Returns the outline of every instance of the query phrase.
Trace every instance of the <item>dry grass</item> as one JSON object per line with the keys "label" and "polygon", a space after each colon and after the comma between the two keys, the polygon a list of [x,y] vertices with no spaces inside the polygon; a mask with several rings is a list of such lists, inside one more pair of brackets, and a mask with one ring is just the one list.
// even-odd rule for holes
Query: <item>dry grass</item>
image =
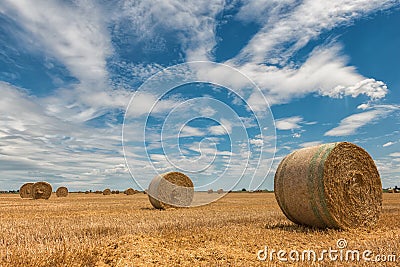
{"label": "dry grass", "polygon": [[[68,198],[58,198],[54,195],[48,200],[32,200],[22,199],[17,195],[0,195],[0,224],[2,228],[0,235],[0,266],[237,266],[272,266],[276,263],[258,261],[256,253],[266,245],[275,250],[308,249],[321,249],[336,248],[336,239],[345,238],[350,249],[369,249],[377,253],[396,253],[400,256],[400,194],[384,194],[384,207],[382,216],[375,228],[343,231],[337,230],[320,230],[307,228],[295,225],[286,219],[279,209],[273,194],[232,193],[212,204],[196,208],[173,209],[162,211],[152,208],[146,195],[138,194],[129,198],[122,195],[112,195],[107,198],[94,194],[70,194]],[[354,266],[354,263],[327,263],[320,266]],[[293,265],[281,263],[277,266],[310,266],[307,262]],[[400,260],[396,264],[380,266],[397,266]]]}

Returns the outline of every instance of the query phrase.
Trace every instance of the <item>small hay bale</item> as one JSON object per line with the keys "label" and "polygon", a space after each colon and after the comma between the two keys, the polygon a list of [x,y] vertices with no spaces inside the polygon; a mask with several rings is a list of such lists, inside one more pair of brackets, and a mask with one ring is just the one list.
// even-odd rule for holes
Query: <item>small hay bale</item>
{"label": "small hay bale", "polygon": [[224,192],[224,190],[222,189],[218,189],[217,192],[219,194],[223,194]]}
{"label": "small hay bale", "polygon": [[111,190],[107,188],[108,189],[103,190],[103,195],[111,195]]}
{"label": "small hay bale", "polygon": [[117,190],[116,189],[115,194],[120,194],[120,192],[121,191]]}
{"label": "small hay bale", "polygon": [[281,209],[288,219],[298,224],[314,227],[344,229],[373,225],[378,220],[382,207],[382,187],[379,173],[371,156],[363,149],[351,143],[345,142],[339,142],[306,148],[295,151],[284,158],[279,165],[274,180],[274,190],[276,199]]}
{"label": "small hay bale", "polygon": [[45,182],[35,182],[32,187],[33,195],[33,199],[49,199],[51,195],[52,191],[52,187],[49,183]]}
{"label": "small hay bale", "polygon": [[189,177],[182,173],[178,172],[168,172],[154,177],[149,186],[147,193],[148,194],[150,203],[157,209],[164,209],[172,207],[188,207],[192,202],[194,194],[194,188],[193,183]]}
{"label": "small hay bale", "polygon": [[214,192],[213,189],[209,189],[207,192],[207,193],[212,194]]}
{"label": "small hay bale", "polygon": [[387,192],[390,193],[395,193],[395,190],[393,188],[389,188]]}
{"label": "small hay bale", "polygon": [[34,183],[27,183],[23,184],[20,188],[19,193],[22,199],[23,198],[32,198],[33,196],[33,194],[32,187]]}
{"label": "small hay bale", "polygon": [[56,190],[56,193],[57,197],[67,197],[68,195],[68,191],[67,187],[62,186],[60,187]]}
{"label": "small hay bale", "polygon": [[129,195],[133,195],[139,192],[137,191],[132,188],[129,188],[125,190],[124,193],[124,194]]}

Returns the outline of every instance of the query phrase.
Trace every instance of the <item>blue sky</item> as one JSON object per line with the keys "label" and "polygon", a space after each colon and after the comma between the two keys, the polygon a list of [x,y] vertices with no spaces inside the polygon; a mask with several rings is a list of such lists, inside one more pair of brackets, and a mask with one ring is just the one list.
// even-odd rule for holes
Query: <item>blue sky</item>
{"label": "blue sky", "polygon": [[[296,149],[326,142],[349,141],[364,147],[376,161],[384,187],[400,185],[400,78],[398,64],[400,60],[400,1],[391,0],[323,1],[276,0],[192,1],[42,1],[6,0],[0,3],[0,190],[17,189],[22,183],[39,179],[51,182],[54,187],[66,185],[72,190],[138,187],[145,188],[155,173],[172,170],[183,170],[193,179],[197,188],[273,189],[273,172],[282,157]],[[168,90],[160,96],[160,88],[168,84],[160,74],[167,75],[164,69],[170,67],[174,77],[168,76],[167,81],[187,80],[191,82]],[[125,131],[125,161],[121,138],[123,127]],[[271,110],[256,92],[263,92]],[[153,77],[160,78],[157,83],[149,83]],[[197,61],[218,63],[190,64]],[[136,91],[136,97],[126,110]]]}

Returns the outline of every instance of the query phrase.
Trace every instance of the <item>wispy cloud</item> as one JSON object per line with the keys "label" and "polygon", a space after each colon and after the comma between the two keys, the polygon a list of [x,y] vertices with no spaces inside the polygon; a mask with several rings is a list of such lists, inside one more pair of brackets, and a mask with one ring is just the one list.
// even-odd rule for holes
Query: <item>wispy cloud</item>
{"label": "wispy cloud", "polygon": [[382,145],[382,147],[387,147],[391,146],[395,144],[395,142],[392,142],[390,141]]}
{"label": "wispy cloud", "polygon": [[237,56],[227,62],[237,67],[251,78],[263,89],[271,104],[289,102],[292,98],[301,97],[311,93],[317,93],[325,96],[336,97],[349,96],[356,97],[363,94],[368,96],[372,99],[378,99],[384,97],[388,91],[385,83],[360,75],[354,67],[348,65],[348,60],[341,52],[341,46],[336,43],[328,43],[315,48],[304,63],[294,61],[293,57],[298,51],[306,46],[312,40],[318,39],[322,33],[344,25],[351,25],[356,20],[374,13],[379,10],[384,10],[400,3],[390,0],[382,1],[370,1],[366,0],[352,1],[345,0],[326,2],[308,0],[304,1],[244,1],[237,18],[246,21],[252,20],[264,25],[261,29],[240,52]]}
{"label": "wispy cloud", "polygon": [[0,139],[1,168],[2,175],[1,180],[4,186],[10,188],[17,188],[21,185],[15,180],[24,181],[31,179],[45,179],[51,181],[54,186],[63,184],[70,186],[74,190],[82,189],[101,188],[106,184],[113,184],[112,179],[118,179],[121,185],[128,185],[132,183],[128,175],[120,146],[120,139],[121,129],[116,125],[108,125],[107,127],[97,128],[90,127],[78,121],[66,121],[47,113],[45,108],[37,103],[37,99],[23,90],[4,83],[0,83],[2,94],[0,101],[1,131]]}
{"label": "wispy cloud", "polygon": [[82,83],[91,83],[106,82],[107,77],[106,64],[106,58],[112,54],[112,48],[110,38],[104,15],[99,7],[87,1],[83,2],[67,3],[59,1],[39,1],[35,2],[23,0],[11,1],[6,0],[2,2],[0,9],[2,14],[8,16],[25,29],[29,37],[33,37],[35,41],[40,43],[42,51],[50,54],[65,64],[74,76],[78,78]]}
{"label": "wispy cloud", "polygon": [[368,124],[376,122],[377,120],[385,117],[394,111],[394,106],[389,105],[385,106],[386,105],[375,106],[375,109],[351,115],[341,120],[340,125],[328,131],[323,135],[328,136],[346,136],[351,135],[356,133],[358,129]]}
{"label": "wispy cloud", "polygon": [[[119,6],[121,23],[125,23],[127,19],[133,27],[136,37],[149,43],[156,38],[163,39],[172,34],[176,38],[188,61],[195,60],[203,60],[212,59],[212,50],[216,43],[216,39],[215,35],[217,24],[216,17],[224,8],[224,1],[214,1],[212,2],[204,0],[198,1],[187,1],[160,0],[156,1],[121,1]],[[161,31],[164,36],[160,36]]]}
{"label": "wispy cloud", "polygon": [[315,146],[322,144],[322,141],[313,141],[309,142],[301,143],[299,146],[303,148]]}
{"label": "wispy cloud", "polygon": [[310,93],[314,93],[335,98],[346,96],[356,97],[360,95],[366,95],[373,99],[378,99],[384,97],[388,91],[387,86],[382,82],[367,78],[357,73],[355,68],[347,65],[348,60],[346,56],[342,55],[340,44],[332,44],[327,46],[323,46],[315,48],[306,61],[299,67],[289,65],[282,67],[264,65],[251,62],[237,67],[244,73],[250,77],[261,88],[271,104],[287,103],[294,98],[302,97]]}
{"label": "wispy cloud", "polygon": [[[330,30],[341,25],[351,24],[354,20],[377,10],[385,9],[397,4],[397,1],[389,0],[365,0],[351,1],[347,0],[333,1],[321,1],[305,0],[300,3],[297,1],[285,1],[279,4],[275,1],[270,1],[267,6],[271,6],[276,8],[277,12],[274,23],[265,23],[264,27],[258,32],[236,58],[237,61],[249,61],[259,63],[271,63],[273,64],[285,62],[294,53],[305,46],[310,40],[318,37],[322,32]],[[248,1],[242,10],[250,10],[253,15],[263,16],[264,12],[252,1]],[[280,19],[277,18],[281,15]]]}
{"label": "wispy cloud", "polygon": [[292,117],[279,119],[275,121],[275,125],[278,130],[291,130],[298,129],[302,127],[299,123],[303,122],[303,118],[299,116],[296,116]]}

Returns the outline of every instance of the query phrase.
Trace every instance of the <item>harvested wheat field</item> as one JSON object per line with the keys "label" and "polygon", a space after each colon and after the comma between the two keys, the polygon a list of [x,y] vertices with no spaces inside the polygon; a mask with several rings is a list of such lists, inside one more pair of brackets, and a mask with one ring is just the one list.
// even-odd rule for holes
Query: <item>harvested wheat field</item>
{"label": "harvested wheat field", "polygon": [[[325,230],[308,228],[296,225],[288,220],[282,213],[272,193],[231,193],[217,202],[202,207],[159,210],[152,207],[146,195],[140,194],[130,197],[122,194],[106,197],[96,194],[80,194],[72,193],[66,198],[57,198],[54,193],[48,200],[35,200],[21,199],[19,195],[0,195],[1,228],[0,237],[0,266],[312,266],[397,266],[400,262],[400,194],[384,194],[382,215],[374,227],[349,230]],[[369,260],[379,259],[387,261],[378,263],[368,262],[362,259],[363,254]],[[280,250],[281,261],[276,254]],[[325,260],[318,261],[322,254]],[[361,257],[357,262],[357,251]],[[316,253],[315,259],[311,251]],[[265,256],[266,245],[268,250]]]}

